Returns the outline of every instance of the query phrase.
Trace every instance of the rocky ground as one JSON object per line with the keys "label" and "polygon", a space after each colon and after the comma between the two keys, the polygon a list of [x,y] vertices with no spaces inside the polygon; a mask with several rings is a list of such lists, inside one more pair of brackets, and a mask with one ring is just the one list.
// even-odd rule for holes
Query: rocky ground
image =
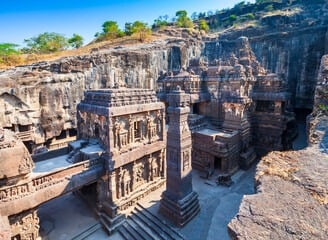
{"label": "rocky ground", "polygon": [[256,178],[257,194],[245,196],[240,207],[239,212],[233,220],[228,225],[229,232],[231,239],[327,239],[328,233],[328,183],[327,179],[328,165],[328,155],[320,152],[319,149],[313,147],[305,150],[285,152],[273,152],[263,158],[257,167]]}

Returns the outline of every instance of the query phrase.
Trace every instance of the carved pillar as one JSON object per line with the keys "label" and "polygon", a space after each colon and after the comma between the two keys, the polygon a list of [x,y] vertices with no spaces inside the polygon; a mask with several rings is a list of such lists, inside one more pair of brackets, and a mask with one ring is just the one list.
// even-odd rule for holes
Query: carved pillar
{"label": "carved pillar", "polygon": [[128,137],[128,142],[129,144],[134,143],[134,122],[130,114],[128,121],[129,121],[129,125],[128,128],[129,126]]}
{"label": "carved pillar", "polygon": [[151,127],[152,123],[151,122],[151,118],[149,112],[148,112],[146,116],[146,129],[147,133],[146,136],[148,140],[148,143],[151,143]]}
{"label": "carved pillar", "polygon": [[179,227],[183,226],[195,216],[197,215],[200,209],[199,208],[198,195],[192,190],[191,159],[191,134],[187,122],[188,114],[190,110],[189,107],[190,96],[186,94],[178,85],[177,89],[168,95],[169,103],[168,112],[170,119],[169,127],[167,135],[167,179],[166,190],[164,193],[163,191],[159,212],[166,217]]}
{"label": "carved pillar", "polygon": [[147,160],[148,170],[148,177],[147,181],[149,182],[153,180],[153,167],[152,163],[153,159],[151,155],[150,155]]}

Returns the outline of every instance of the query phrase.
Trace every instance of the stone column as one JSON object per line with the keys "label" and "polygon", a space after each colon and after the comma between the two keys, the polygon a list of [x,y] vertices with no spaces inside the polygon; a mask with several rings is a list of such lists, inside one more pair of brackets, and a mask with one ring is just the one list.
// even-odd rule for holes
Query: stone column
{"label": "stone column", "polygon": [[200,209],[199,207],[198,196],[192,189],[191,157],[191,133],[188,126],[187,119],[190,110],[189,107],[190,96],[183,91],[177,85],[177,89],[168,95],[169,103],[168,112],[170,119],[169,127],[167,135],[167,179],[166,190],[162,195],[159,212],[174,223],[177,227],[182,227],[195,216],[196,216]]}

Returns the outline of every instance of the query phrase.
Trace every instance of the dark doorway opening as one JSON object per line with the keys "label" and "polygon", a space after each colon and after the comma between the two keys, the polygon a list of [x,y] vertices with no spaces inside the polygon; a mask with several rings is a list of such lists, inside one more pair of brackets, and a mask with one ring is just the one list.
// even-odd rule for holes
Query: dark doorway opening
{"label": "dark doorway opening", "polygon": [[214,160],[214,169],[221,170],[222,168],[222,159],[217,157],[215,157]]}
{"label": "dark doorway opening", "polygon": [[192,107],[193,107],[193,114],[199,114],[199,104],[198,103],[194,103]]}
{"label": "dark doorway opening", "polygon": [[99,138],[100,134],[99,136],[99,125],[97,124],[95,124],[95,137],[98,138]]}

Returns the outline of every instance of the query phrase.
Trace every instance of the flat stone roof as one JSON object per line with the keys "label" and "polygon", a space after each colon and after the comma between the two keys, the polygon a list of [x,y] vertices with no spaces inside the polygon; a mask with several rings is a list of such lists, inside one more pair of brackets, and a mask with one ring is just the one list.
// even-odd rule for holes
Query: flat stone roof
{"label": "flat stone roof", "polygon": [[212,129],[206,128],[195,132],[205,135],[210,136],[219,136],[225,138],[230,138],[238,134],[238,131],[234,131],[222,129]]}
{"label": "flat stone roof", "polygon": [[104,152],[104,149],[99,145],[101,144],[95,144],[93,145],[89,145],[81,149],[80,152],[81,152],[85,154],[100,153]]}
{"label": "flat stone roof", "polygon": [[51,158],[47,160],[36,162],[35,161],[35,166],[32,172],[35,173],[42,173],[51,172],[58,169],[67,167],[73,164],[67,161],[68,157],[68,154],[66,154],[53,158]]}

